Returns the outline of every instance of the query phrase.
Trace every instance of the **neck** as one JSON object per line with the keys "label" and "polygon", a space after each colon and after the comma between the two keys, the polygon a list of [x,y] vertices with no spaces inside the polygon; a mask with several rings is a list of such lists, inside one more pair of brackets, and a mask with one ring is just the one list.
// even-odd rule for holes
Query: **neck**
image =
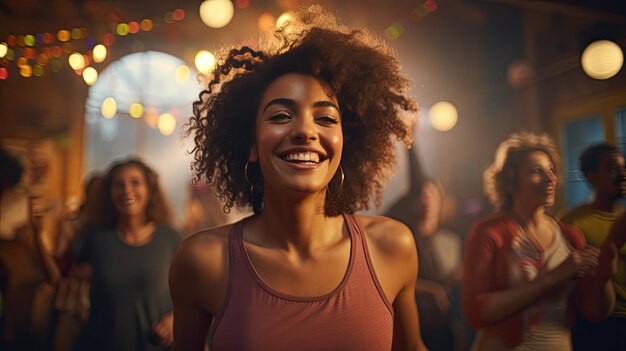
{"label": "neck", "polygon": [[342,216],[331,217],[325,216],[324,207],[326,196],[325,190],[315,193],[293,198],[267,190],[264,196],[264,208],[258,219],[260,226],[259,231],[261,240],[268,245],[288,250],[309,251],[325,247],[340,239],[332,234],[341,233],[343,222]]}
{"label": "neck", "polygon": [[124,240],[131,242],[140,241],[144,240],[148,236],[150,236],[155,226],[153,222],[147,220],[145,216],[125,216],[119,217],[116,226],[120,235],[121,235]]}
{"label": "neck", "polygon": [[513,206],[511,210],[516,216],[518,220],[522,226],[527,226],[531,225],[536,226],[545,218],[545,209],[543,206],[535,207],[524,206],[524,205],[518,202],[514,202]]}
{"label": "neck", "polygon": [[590,205],[594,209],[606,212],[614,212],[616,209],[617,202],[615,197],[608,196],[596,193],[594,196],[593,200]]}

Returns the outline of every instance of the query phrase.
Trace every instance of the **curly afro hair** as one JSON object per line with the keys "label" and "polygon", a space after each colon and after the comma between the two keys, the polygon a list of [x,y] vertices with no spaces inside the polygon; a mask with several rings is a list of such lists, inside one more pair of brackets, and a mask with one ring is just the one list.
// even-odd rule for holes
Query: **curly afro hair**
{"label": "curly afro hair", "polygon": [[[368,208],[373,195],[376,205],[380,205],[383,186],[395,164],[393,141],[397,139],[410,146],[413,126],[418,109],[416,102],[406,95],[410,81],[401,74],[399,63],[394,51],[383,42],[361,29],[351,30],[340,24],[334,15],[316,5],[302,8],[292,14],[292,19],[259,42],[260,50],[244,47],[227,50],[218,55],[218,63],[206,90],[202,91],[193,106],[194,114],[186,125],[186,136],[193,136],[194,146],[191,152],[194,157],[191,167],[194,173],[194,181],[204,180],[213,184],[226,212],[234,205],[251,206],[256,214],[262,210],[263,193],[260,169],[256,163],[246,167],[250,149],[255,142],[255,126],[257,109],[265,89],[280,76],[290,73],[299,73],[316,77],[327,83],[338,100],[341,112],[344,141],[341,165],[345,175],[345,180],[339,191],[326,193],[325,214],[331,216]],[[340,176],[335,176],[328,187],[335,189],[339,188]],[[257,184],[252,187],[248,179]]]}
{"label": "curly afro hair", "polygon": [[537,151],[541,151],[548,155],[554,167],[556,173],[558,174],[560,167],[560,159],[556,147],[550,137],[546,134],[537,134],[526,132],[512,134],[501,143],[496,150],[494,162],[486,169],[483,175],[484,181],[484,191],[489,200],[496,209],[503,210],[509,210],[513,205],[513,194],[517,188],[518,184],[518,175],[525,158],[530,152]]}

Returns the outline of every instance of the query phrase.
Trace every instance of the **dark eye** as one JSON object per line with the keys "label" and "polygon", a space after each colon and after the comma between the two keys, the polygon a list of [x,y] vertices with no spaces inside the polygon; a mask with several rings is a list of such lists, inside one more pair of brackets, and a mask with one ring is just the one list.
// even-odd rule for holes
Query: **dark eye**
{"label": "dark eye", "polygon": [[324,124],[337,124],[338,122],[338,121],[335,117],[331,116],[320,116],[322,117],[318,117],[317,120],[318,121]]}
{"label": "dark eye", "polygon": [[131,181],[131,184],[134,186],[139,186],[141,182],[139,180],[135,179]]}
{"label": "dark eye", "polygon": [[291,117],[288,113],[284,112],[279,112],[270,116],[269,120],[272,121],[279,122],[283,122],[288,120],[292,118]]}

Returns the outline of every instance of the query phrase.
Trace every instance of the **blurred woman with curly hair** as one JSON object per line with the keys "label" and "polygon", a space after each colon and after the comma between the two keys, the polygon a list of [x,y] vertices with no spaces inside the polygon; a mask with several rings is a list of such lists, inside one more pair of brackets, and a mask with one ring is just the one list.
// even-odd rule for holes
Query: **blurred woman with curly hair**
{"label": "blurred woman with curly hair", "polygon": [[187,130],[195,142],[193,169],[197,178],[213,184],[227,211],[235,205],[252,207],[255,214],[235,224],[199,232],[185,240],[174,259],[169,277],[176,319],[174,323],[175,347],[180,350],[202,350],[208,333],[214,350],[385,350],[398,349],[423,349],[414,297],[418,260],[413,238],[406,226],[387,218],[355,215],[355,211],[367,208],[371,200],[380,203],[382,187],[394,163],[393,139],[410,143],[412,123],[418,105],[405,93],[410,82],[401,74],[395,53],[384,43],[362,30],[351,30],[337,23],[337,18],[317,6],[302,8],[257,50],[246,47],[233,49],[223,55],[208,86],[194,105],[194,113]]}
{"label": "blurred woman with curly hair", "polygon": [[88,320],[75,346],[74,350],[170,350],[173,336],[173,322],[172,305],[168,289],[168,273],[170,264],[181,239],[180,234],[170,227],[170,213],[158,180],[158,175],[143,161],[132,157],[113,163],[101,183],[100,200],[101,208],[72,243],[72,252],[77,261],[87,263],[91,266],[90,307]]}
{"label": "blurred woman with curly hair", "polygon": [[546,208],[554,205],[559,165],[559,157],[551,140],[544,134],[519,133],[512,135],[497,148],[494,162],[484,173],[485,193],[499,212],[474,224],[467,239],[462,280],[462,304],[469,326],[479,330],[473,345],[473,350],[571,350],[570,329],[576,308],[585,318],[596,320],[606,317],[614,304],[614,294],[610,278],[615,267],[616,249],[599,250],[593,247],[587,247],[583,236],[578,229],[562,223],[544,212]]}

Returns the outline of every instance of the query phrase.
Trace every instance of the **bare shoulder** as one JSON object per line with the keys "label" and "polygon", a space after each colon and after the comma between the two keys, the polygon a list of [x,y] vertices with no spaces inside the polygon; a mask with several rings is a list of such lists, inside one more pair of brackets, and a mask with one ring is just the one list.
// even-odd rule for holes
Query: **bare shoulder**
{"label": "bare shoulder", "polygon": [[182,242],[177,251],[174,260],[173,266],[180,266],[181,268],[190,269],[195,273],[205,276],[215,270],[219,270],[223,269],[221,262],[223,262],[228,248],[228,236],[234,224],[224,226],[208,229],[196,233],[188,237]]}
{"label": "bare shoulder", "polygon": [[415,243],[413,235],[408,227],[404,224],[391,218],[380,216],[354,215],[363,228],[369,244],[373,244],[379,252],[383,254],[398,257],[408,257],[414,255],[416,251]]}
{"label": "bare shoulder", "polygon": [[228,282],[229,259],[228,254],[228,238],[233,225],[226,226],[209,229],[194,234],[183,240],[176,253],[170,268],[170,290],[175,307],[184,304],[194,304],[202,306],[214,314],[218,312],[223,301]]}

